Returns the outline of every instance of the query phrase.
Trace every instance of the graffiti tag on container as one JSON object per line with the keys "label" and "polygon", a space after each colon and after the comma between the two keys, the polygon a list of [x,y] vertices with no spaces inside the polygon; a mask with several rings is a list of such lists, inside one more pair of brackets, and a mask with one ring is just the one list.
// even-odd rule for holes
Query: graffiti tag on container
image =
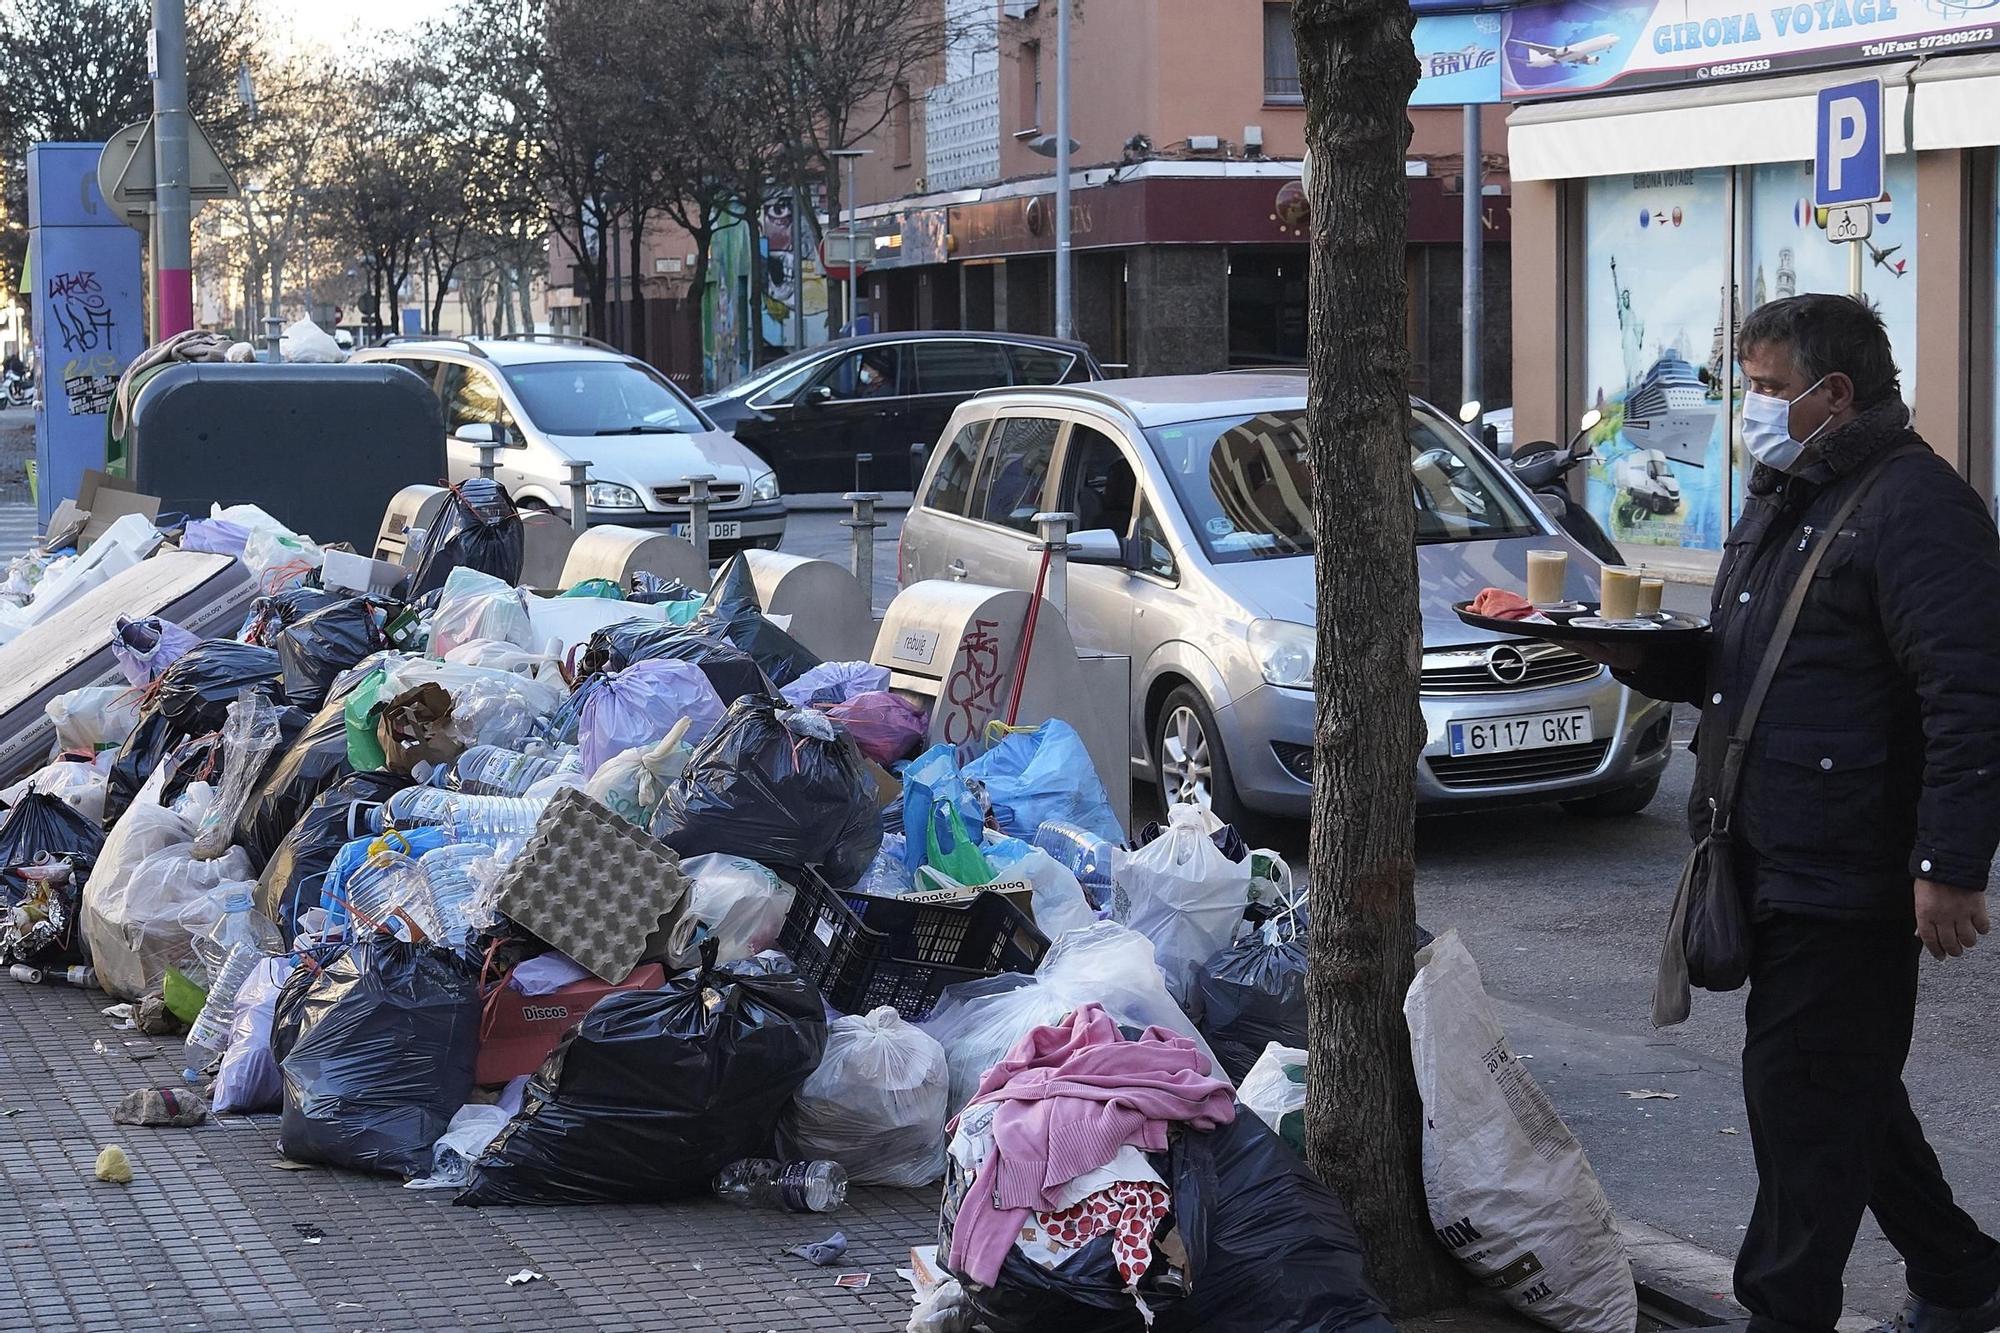
{"label": "graffiti tag on container", "polygon": [[64,350],[73,353],[107,350],[115,328],[113,317],[98,280],[92,271],[57,273],[48,279],[45,287],[48,307],[62,340]]}
{"label": "graffiti tag on container", "polygon": [[960,641],[956,667],[946,683],[944,703],[948,711],[943,732],[944,741],[955,746],[963,746],[975,739],[986,721],[998,714],[1002,687],[1005,682],[999,658],[999,642],[993,633],[999,622],[978,618]]}

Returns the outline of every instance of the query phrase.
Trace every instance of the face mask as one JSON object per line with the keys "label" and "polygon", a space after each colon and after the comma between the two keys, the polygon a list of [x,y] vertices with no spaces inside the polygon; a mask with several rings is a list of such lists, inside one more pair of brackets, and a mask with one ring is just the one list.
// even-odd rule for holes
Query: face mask
{"label": "face mask", "polygon": [[1789,415],[1795,403],[1814,394],[1824,382],[1822,378],[1795,399],[1787,400],[1751,391],[1745,393],[1742,412],[1742,425],[1745,448],[1757,461],[1778,471],[1787,472],[1796,464],[1805,449],[1830,423],[1831,417],[1803,441],[1792,438]]}

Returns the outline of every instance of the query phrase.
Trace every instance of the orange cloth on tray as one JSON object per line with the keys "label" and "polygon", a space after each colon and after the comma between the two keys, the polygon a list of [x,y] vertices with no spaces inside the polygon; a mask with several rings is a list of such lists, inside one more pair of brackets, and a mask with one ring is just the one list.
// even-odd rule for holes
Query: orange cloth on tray
{"label": "orange cloth on tray", "polygon": [[1487,587],[1469,605],[1468,610],[1473,614],[1493,619],[1512,620],[1525,620],[1537,615],[1535,607],[1521,595],[1504,589]]}

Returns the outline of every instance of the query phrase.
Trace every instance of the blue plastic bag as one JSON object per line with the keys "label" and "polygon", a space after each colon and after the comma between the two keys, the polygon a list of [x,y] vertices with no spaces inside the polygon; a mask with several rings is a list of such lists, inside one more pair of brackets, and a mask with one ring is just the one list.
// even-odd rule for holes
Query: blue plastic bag
{"label": "blue plastic bag", "polygon": [[[902,827],[906,839],[905,866],[912,877],[925,862],[929,836],[925,820],[936,815],[940,802],[955,803],[967,830],[978,830],[983,824],[983,813],[967,787],[958,765],[954,746],[940,743],[911,761],[903,770]],[[939,841],[949,838],[948,829],[940,822]]]}
{"label": "blue plastic bag", "polygon": [[1092,760],[1078,734],[1068,723],[1051,719],[1031,732],[1014,732],[962,768],[962,779],[981,782],[999,830],[1021,839],[1032,839],[1043,822],[1057,819],[1086,829],[1110,842],[1122,842],[1124,836]]}

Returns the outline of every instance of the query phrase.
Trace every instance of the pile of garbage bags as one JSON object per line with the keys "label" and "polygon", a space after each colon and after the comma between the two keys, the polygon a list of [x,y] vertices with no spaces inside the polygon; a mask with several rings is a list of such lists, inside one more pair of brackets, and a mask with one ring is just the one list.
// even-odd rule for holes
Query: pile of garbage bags
{"label": "pile of garbage bags", "polygon": [[[120,619],[109,631],[118,676],[50,703],[59,743],[44,766],[0,791],[0,953],[8,963],[68,968],[184,1036],[184,1074],[220,1113],[278,1112],[285,1156],[452,1191],[464,1206],[663,1201],[725,1189],[743,1162],[810,1161],[861,1185],[944,1189],[940,1251],[966,1305],[992,1328],[1385,1329],[1346,1213],[1295,1152],[1304,1065],[1265,1072],[1270,1053],[1304,1046],[1307,902],[1281,861],[1194,805],[1129,839],[1076,729],[1061,720],[1001,729],[975,746],[930,746],[927,707],[870,662],[822,661],[762,608],[740,558],[705,596],[653,579],[544,593],[521,586],[522,523],[503,487],[477,480],[457,486],[392,588],[330,586],[320,545],[243,505],[161,531],[114,527],[90,553],[16,561],[0,591],[0,633],[79,580],[100,582],[175,541],[243,561],[261,593],[232,637],[204,637],[162,617]],[[1082,1122],[1116,1102],[1123,1131],[1064,1174],[1023,1171],[1017,1110],[1051,1089]]]}

